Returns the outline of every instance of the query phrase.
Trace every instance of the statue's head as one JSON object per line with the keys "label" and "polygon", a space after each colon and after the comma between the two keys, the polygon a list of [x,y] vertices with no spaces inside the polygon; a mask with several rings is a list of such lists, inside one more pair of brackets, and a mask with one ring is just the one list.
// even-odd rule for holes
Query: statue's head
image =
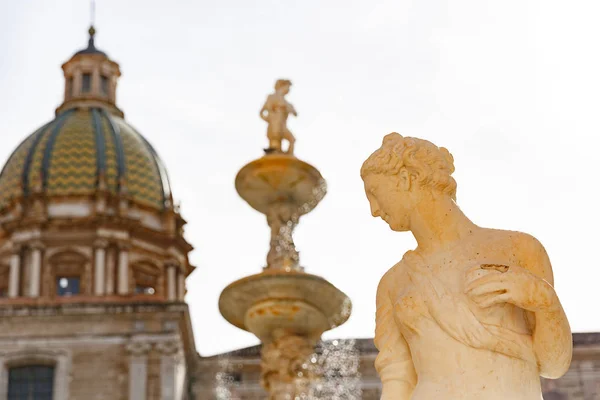
{"label": "statue's head", "polygon": [[275,86],[275,90],[284,94],[290,93],[289,92],[290,88],[292,84],[290,80],[284,79],[280,79],[276,81]]}
{"label": "statue's head", "polygon": [[397,231],[405,231],[410,229],[410,215],[423,200],[441,196],[445,196],[455,199],[457,183],[451,175],[454,171],[453,157],[446,148],[436,146],[427,140],[409,137],[404,137],[397,133],[390,133],[384,137],[382,146],[372,154],[364,163],[361,169],[361,176],[364,182],[366,194],[370,203],[372,215],[376,217],[380,217],[387,222],[391,229]]}

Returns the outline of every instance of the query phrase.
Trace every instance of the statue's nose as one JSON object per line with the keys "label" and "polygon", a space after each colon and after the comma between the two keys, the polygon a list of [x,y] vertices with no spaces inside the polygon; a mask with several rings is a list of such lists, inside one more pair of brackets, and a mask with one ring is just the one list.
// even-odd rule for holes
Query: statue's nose
{"label": "statue's nose", "polygon": [[372,205],[371,210],[372,216],[374,217],[378,217],[382,214],[380,214],[380,210],[378,206],[374,205]]}

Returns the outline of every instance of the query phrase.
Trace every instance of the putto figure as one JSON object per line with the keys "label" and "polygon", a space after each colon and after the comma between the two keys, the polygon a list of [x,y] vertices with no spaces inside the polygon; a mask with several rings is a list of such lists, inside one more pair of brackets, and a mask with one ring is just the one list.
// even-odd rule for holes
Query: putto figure
{"label": "putto figure", "polygon": [[569,324],[553,286],[552,268],[544,247],[533,237],[524,233],[483,228],[470,221],[455,203],[456,183],[451,175],[454,171],[453,158],[447,150],[424,140],[391,133],[384,138],[382,146],[369,157],[362,166],[361,174],[373,216],[382,218],[394,231],[411,231],[417,242],[417,248],[406,253],[403,258],[384,275],[378,286],[375,343],[379,351],[375,365],[383,383],[382,400],[540,400],[542,395],[539,376],[558,378],[568,370],[572,353],[572,338]]}
{"label": "putto figure", "polygon": [[275,152],[283,153],[282,144],[283,139],[288,140],[288,147],[286,153],[292,155],[294,148],[295,138],[287,127],[287,120],[289,113],[297,117],[297,113],[292,104],[286,101],[285,97],[289,92],[291,85],[291,81],[282,79],[276,81],[275,86],[275,92],[268,97],[260,112],[260,117],[268,123],[267,134],[269,141],[269,148],[264,151],[268,153]]}

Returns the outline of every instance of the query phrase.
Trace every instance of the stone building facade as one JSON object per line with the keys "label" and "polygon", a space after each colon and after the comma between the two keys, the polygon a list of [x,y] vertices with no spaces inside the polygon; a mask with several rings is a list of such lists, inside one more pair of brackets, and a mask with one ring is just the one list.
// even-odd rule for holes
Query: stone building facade
{"label": "stone building facade", "polygon": [[[211,357],[200,358],[198,370],[193,388],[196,399],[211,400],[262,400],[266,398],[266,394],[260,386],[260,346],[254,346]],[[569,370],[563,377],[557,380],[541,380],[545,400],[600,400],[600,333],[575,333],[573,361]],[[379,400],[381,393],[381,383],[373,366],[377,352],[372,339],[328,340],[325,346],[340,346],[346,343],[354,347],[358,356],[357,365],[354,376],[347,375],[331,374],[333,380],[337,379],[342,384],[349,381],[349,378],[355,378],[359,383],[353,390],[337,398],[347,400]],[[340,363],[352,363],[352,358],[344,357]],[[316,397],[320,399],[333,398],[335,397]],[[333,368],[341,367],[334,363]]]}
{"label": "stone building facade", "polygon": [[197,359],[188,308],[184,301],[186,277],[194,270],[187,259],[192,247],[183,237],[184,221],[174,204],[165,168],[153,147],[124,118],[124,114],[116,105],[116,86],[120,74],[119,65],[94,46],[94,31],[91,27],[88,46],[77,53],[63,65],[65,80],[64,102],[57,109],[55,118],[24,139],[7,161],[0,176],[0,399],[108,399],[112,400],[189,399],[190,371]]}

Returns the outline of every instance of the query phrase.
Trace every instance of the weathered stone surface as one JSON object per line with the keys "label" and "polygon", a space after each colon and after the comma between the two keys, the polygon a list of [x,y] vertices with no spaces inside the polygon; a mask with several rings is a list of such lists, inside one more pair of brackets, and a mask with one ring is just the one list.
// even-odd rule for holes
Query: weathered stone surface
{"label": "weathered stone surface", "polygon": [[534,238],[523,233],[482,228],[470,221],[456,203],[456,183],[453,178],[454,167],[452,154],[428,141],[392,133],[385,137],[382,146],[364,162],[361,172],[372,215],[383,219],[393,231],[411,231],[417,242],[417,249],[408,253],[384,275],[378,287],[375,342],[379,352],[375,365],[383,383],[382,400],[430,400],[439,398],[469,400],[538,400],[541,395],[540,376],[557,379],[568,370],[572,353],[572,340],[569,324],[553,286],[552,267],[543,246]]}

